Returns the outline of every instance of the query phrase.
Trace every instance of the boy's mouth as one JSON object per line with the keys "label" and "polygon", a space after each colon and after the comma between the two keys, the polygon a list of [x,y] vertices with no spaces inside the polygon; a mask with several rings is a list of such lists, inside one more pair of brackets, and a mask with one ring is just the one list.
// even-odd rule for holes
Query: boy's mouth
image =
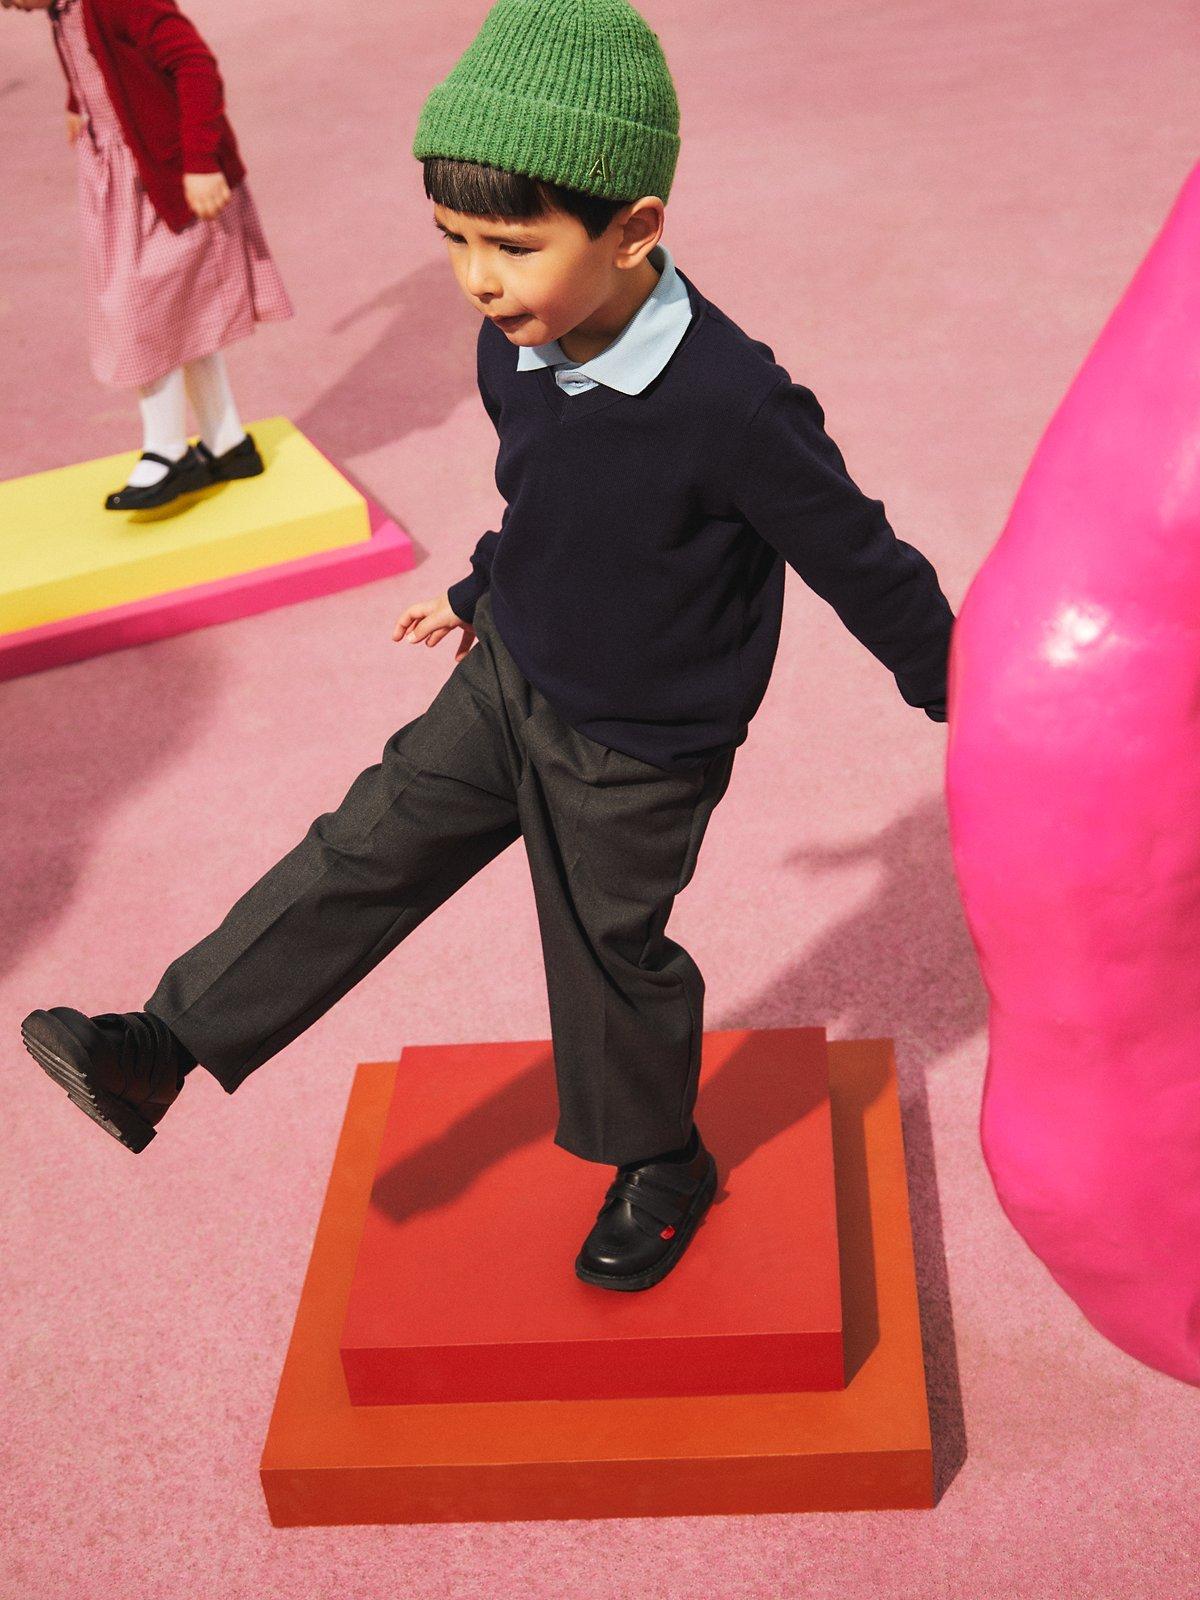
{"label": "boy's mouth", "polygon": [[493,317],[494,323],[504,331],[509,331],[520,325],[528,319],[529,314],[525,313],[507,317]]}

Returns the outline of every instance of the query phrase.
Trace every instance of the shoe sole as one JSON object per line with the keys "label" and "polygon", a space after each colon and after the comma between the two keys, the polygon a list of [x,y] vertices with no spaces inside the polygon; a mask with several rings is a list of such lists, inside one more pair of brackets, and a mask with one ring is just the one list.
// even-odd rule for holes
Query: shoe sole
{"label": "shoe sole", "polygon": [[705,1216],[715,1194],[717,1181],[716,1163],[712,1161],[708,1172],[667,1253],[653,1266],[640,1273],[622,1276],[596,1273],[580,1265],[577,1259],[575,1266],[576,1276],[583,1281],[607,1289],[628,1292],[639,1291],[653,1286],[662,1280],[680,1260],[700,1223]]}
{"label": "shoe sole", "polygon": [[181,488],[165,498],[120,506],[105,505],[105,509],[112,512],[130,514],[142,511],[155,510],[190,495],[198,494],[211,487],[216,480],[208,479],[203,482]]}
{"label": "shoe sole", "polygon": [[91,1081],[88,1075],[89,1064],[82,1046],[58,1020],[43,1011],[35,1011],[22,1022],[22,1038],[26,1048],[37,1063],[65,1091],[72,1102],[121,1143],[135,1153],[143,1151],[157,1131],[142,1119],[133,1108]]}

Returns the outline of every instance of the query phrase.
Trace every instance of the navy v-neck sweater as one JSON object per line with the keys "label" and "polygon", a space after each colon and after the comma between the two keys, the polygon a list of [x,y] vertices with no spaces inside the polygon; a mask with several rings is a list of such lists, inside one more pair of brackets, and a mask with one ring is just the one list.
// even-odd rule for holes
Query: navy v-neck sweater
{"label": "navy v-neck sweater", "polygon": [[496,482],[506,504],[499,529],[484,533],[471,557],[471,574],[449,588],[450,607],[468,623],[479,595],[489,587],[494,625],[516,663],[565,721],[593,740],[668,771],[694,766],[743,741],[768,684],[781,629],[785,560],[836,612],[850,631],[893,673],[903,700],[945,721],[947,661],[953,614],[927,558],[892,532],[881,501],[869,498],[851,480],[812,391],[794,382],[767,345],[748,336],[682,274],[692,305],[692,322],[664,368],[640,393],[629,395],[604,385],[567,396],[548,367],[517,371],[515,347],[485,318],[476,343],[480,395],[499,435]]}

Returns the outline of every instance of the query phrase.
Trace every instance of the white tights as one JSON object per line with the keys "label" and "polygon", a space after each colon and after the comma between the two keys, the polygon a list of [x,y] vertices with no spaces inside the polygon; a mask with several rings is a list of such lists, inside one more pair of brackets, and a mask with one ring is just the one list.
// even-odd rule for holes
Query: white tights
{"label": "white tights", "polygon": [[[221,350],[177,368],[138,390],[143,429],[143,450],[151,450],[176,462],[187,450],[186,403],[190,399],[204,444],[216,455],[222,454],[245,436],[232,391]],[[140,460],[127,479],[131,486],[147,486],[160,480],[168,470],[158,462]]]}

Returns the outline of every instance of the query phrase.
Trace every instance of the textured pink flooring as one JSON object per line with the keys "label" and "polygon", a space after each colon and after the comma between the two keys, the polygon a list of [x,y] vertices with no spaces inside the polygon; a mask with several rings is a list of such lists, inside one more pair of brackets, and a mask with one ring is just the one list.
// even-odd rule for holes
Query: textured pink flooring
{"label": "textured pink flooring", "polygon": [[[987,1002],[952,880],[941,792],[945,730],[903,705],[889,677],[793,575],[777,673],[672,926],[707,972],[709,1027],[827,1023],[831,1037],[894,1035],[903,1079],[941,1499],[934,1513],[276,1531],[267,1524],[256,1467],[354,1062],[397,1054],[405,1043],[548,1034],[534,907],[518,844],[232,1099],[200,1074],[147,1154],[135,1159],[85,1120],[31,1064],[18,1043],[18,1020],[32,1005],[137,1008],[172,955],[201,935],[436,692],[452,656],[390,643],[392,621],[408,600],[444,589],[495,512],[490,427],[473,390],[474,317],[454,284],[407,149],[421,97],[452,63],[487,7],[442,1],[369,8],[196,0],[191,10],[218,51],[260,207],[300,314],[232,352],[246,415],[289,414],[414,533],[420,565],[399,579],[17,682],[4,688],[0,1054],[6,1076],[4,1521],[0,1594],[9,1597],[563,1597],[1180,1597],[1194,1592],[1200,1396],[1120,1355],[1086,1325],[998,1213],[976,1141]],[[1193,162],[1197,42],[1182,0],[1142,10],[1107,0],[860,4],[646,0],[679,82],[685,138],[667,237],[680,266],[819,395],[853,472],[935,564],[954,606],[998,532],[1034,443]],[[0,17],[0,190],[17,225],[0,232],[0,476],[132,446],[131,406],[91,380],[83,357],[71,161],[61,136],[61,88],[44,17]]]}

